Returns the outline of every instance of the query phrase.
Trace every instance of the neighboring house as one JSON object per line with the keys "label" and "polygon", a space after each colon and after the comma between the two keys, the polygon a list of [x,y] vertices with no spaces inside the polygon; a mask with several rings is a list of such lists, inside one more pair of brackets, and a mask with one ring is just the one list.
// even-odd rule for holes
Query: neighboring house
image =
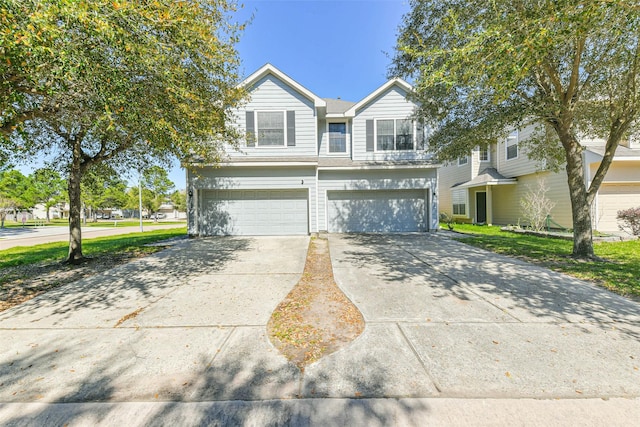
{"label": "neighboring house", "polygon": [[[505,225],[526,224],[520,202],[531,189],[537,188],[538,177],[543,177],[548,190],[546,197],[556,204],[550,213],[553,221],[567,228],[572,228],[572,216],[566,171],[562,168],[557,172],[541,170],[538,162],[529,159],[520,142],[530,136],[534,128],[527,128],[520,132],[514,131],[506,139],[483,150],[475,149],[469,156],[439,168],[439,190],[440,211],[453,216],[456,221]],[[592,207],[593,227],[601,231],[619,231],[616,216],[618,210],[640,206],[640,144],[626,141],[624,146],[619,146],[613,161]],[[599,165],[604,151],[604,141],[584,141],[585,185],[589,184]]]}
{"label": "neighboring house", "polygon": [[186,212],[179,211],[174,205],[171,201],[166,201],[158,207],[157,213],[163,214],[165,218],[170,219],[186,219]]}
{"label": "neighboring house", "polygon": [[319,231],[338,232],[395,232],[436,230],[438,226],[437,183],[437,169],[430,156],[423,151],[422,128],[411,119],[416,105],[406,99],[411,85],[399,79],[390,80],[358,103],[319,97],[268,63],[242,82],[250,94],[250,100],[237,114],[237,125],[247,136],[238,150],[228,148],[227,156],[218,167],[204,166],[188,172],[187,178],[189,235],[273,235],[306,234]]}

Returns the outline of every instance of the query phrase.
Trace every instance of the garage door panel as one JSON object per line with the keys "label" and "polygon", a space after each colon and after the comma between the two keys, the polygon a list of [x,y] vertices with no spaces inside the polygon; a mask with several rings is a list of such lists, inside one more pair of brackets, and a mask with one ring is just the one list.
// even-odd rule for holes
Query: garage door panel
{"label": "garage door panel", "polygon": [[600,189],[598,195],[598,209],[596,213],[598,222],[597,229],[604,232],[611,231],[619,231],[617,217],[617,211],[625,209],[640,206],[640,184],[603,184]]}
{"label": "garage door panel", "polygon": [[400,190],[394,191],[362,190],[360,191],[331,191],[327,192],[329,222],[328,227],[330,232],[400,232],[421,231],[425,229],[425,190]]}
{"label": "garage door panel", "polygon": [[200,216],[202,221],[201,228],[202,233],[208,235],[275,235],[308,234],[308,213],[307,190],[209,190],[204,193],[203,211]]}

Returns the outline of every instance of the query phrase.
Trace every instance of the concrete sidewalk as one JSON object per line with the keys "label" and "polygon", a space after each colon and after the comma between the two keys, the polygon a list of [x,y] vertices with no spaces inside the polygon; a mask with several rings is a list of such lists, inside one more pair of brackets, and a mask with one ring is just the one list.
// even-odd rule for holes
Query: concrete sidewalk
{"label": "concrete sidewalk", "polygon": [[308,237],[219,238],[182,241],[172,248],[50,292],[0,314],[0,425],[211,425],[631,425],[640,420],[640,305],[575,279],[454,242],[440,235],[411,234],[407,235],[330,235],[330,248],[336,281],[362,312],[367,322],[365,332],[347,347],[314,363],[302,373],[269,344],[265,327],[271,313],[303,274]]}

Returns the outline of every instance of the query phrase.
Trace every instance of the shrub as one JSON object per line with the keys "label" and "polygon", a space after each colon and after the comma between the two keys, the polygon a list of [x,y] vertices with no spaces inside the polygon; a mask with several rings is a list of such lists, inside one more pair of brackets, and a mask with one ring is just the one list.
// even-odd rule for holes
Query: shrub
{"label": "shrub", "polygon": [[452,216],[451,216],[446,213],[442,212],[439,217],[440,217],[440,222],[441,222],[445,223],[449,230],[453,230],[454,228],[453,223],[454,225],[454,220]]}
{"label": "shrub", "polygon": [[541,231],[545,228],[547,218],[555,204],[546,197],[546,194],[549,190],[543,177],[538,177],[537,184],[535,188],[528,185],[526,187],[528,191],[520,201],[521,210],[525,220],[529,222],[530,227],[535,231]]}
{"label": "shrub", "polygon": [[636,207],[623,210],[617,211],[617,218],[619,222],[619,226],[620,230],[630,233],[635,236],[640,236],[640,207]]}

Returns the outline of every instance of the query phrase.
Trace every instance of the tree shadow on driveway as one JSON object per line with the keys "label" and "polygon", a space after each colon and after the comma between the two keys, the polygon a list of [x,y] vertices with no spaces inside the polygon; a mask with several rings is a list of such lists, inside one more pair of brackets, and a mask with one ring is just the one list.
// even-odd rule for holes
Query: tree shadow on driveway
{"label": "tree shadow on driveway", "polygon": [[358,274],[368,274],[384,286],[391,287],[421,280],[431,288],[435,296],[454,295],[462,300],[478,296],[519,322],[579,323],[584,322],[599,325],[604,329],[610,329],[614,323],[616,329],[624,331],[631,339],[640,340],[640,330],[634,326],[640,323],[640,304],[586,282],[518,260],[476,248],[432,234],[373,235],[361,234],[336,235],[332,242],[332,253],[337,253],[333,266],[358,269]]}
{"label": "tree shadow on driveway", "polygon": [[133,261],[87,278],[57,288],[24,303],[0,313],[0,328],[9,327],[37,327],[41,326],[56,327],[70,326],[83,327],[113,327],[120,317],[161,298],[169,292],[186,283],[192,278],[203,274],[219,272],[243,254],[250,246],[252,240],[245,238],[205,238],[186,241],[152,255]]}

